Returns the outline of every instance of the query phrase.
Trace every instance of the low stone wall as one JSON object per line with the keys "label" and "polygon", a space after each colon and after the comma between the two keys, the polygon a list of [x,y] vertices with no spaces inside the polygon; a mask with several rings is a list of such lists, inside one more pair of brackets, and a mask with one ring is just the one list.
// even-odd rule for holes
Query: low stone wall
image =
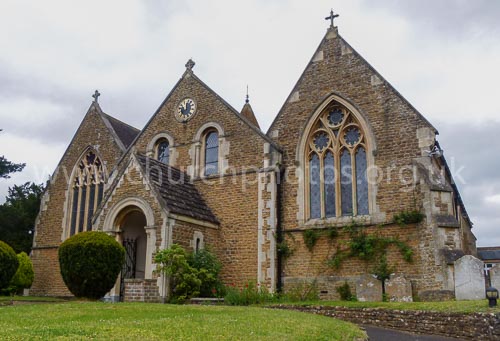
{"label": "low stone wall", "polygon": [[156,303],[160,302],[160,298],[156,279],[125,279],[124,302],[145,302]]}
{"label": "low stone wall", "polygon": [[440,335],[450,337],[469,340],[500,340],[500,314],[484,313],[452,313],[421,311],[411,311],[391,310],[379,308],[355,308],[339,307],[317,306],[298,306],[276,305],[271,308],[294,310],[328,316],[359,324],[371,325],[422,334]]}

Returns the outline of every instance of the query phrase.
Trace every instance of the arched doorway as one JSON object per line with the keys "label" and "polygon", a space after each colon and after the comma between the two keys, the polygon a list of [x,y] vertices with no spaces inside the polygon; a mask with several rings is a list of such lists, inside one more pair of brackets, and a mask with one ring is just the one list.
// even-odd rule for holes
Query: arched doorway
{"label": "arched doorway", "polygon": [[145,229],[147,222],[144,213],[138,208],[134,206],[125,209],[119,217],[119,226],[121,233],[120,239],[126,251],[126,259],[121,274],[120,297],[122,300],[124,293],[124,287],[125,279],[145,279],[146,265],[147,237]]}

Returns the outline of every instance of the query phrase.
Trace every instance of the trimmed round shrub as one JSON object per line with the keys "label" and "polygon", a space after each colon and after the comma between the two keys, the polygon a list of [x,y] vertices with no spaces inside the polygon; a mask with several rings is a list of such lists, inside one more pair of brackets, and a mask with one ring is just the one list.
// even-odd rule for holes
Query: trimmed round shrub
{"label": "trimmed round shrub", "polygon": [[0,289],[5,289],[8,287],[11,280],[18,268],[19,262],[15,252],[9,245],[2,241],[0,241]]}
{"label": "trimmed round shrub", "polygon": [[17,256],[19,262],[19,266],[15,274],[11,280],[10,285],[10,290],[15,293],[21,293],[22,290],[26,288],[30,288],[33,282],[34,278],[34,272],[32,262],[28,255],[24,252],[20,252]]}
{"label": "trimmed round shrub", "polygon": [[103,232],[93,231],[89,231],[76,234],[63,242],[59,248],[59,260],[61,273],[64,281],[69,290],[77,297],[96,299],[102,298],[114,285],[123,265],[125,258],[125,249],[115,239]]}

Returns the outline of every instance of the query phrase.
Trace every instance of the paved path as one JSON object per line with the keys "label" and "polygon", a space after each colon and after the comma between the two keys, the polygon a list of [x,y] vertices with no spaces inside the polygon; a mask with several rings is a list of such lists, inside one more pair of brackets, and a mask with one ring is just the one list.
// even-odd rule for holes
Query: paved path
{"label": "paved path", "polygon": [[439,336],[427,335],[414,334],[406,332],[394,330],[365,325],[361,326],[366,330],[370,341],[434,341],[456,341],[460,339],[458,339]]}

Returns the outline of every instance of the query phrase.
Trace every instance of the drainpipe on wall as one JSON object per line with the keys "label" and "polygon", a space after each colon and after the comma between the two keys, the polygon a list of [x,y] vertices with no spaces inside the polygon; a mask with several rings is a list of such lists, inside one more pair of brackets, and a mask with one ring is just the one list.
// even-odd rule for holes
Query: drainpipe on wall
{"label": "drainpipe on wall", "polygon": [[[277,221],[276,232],[277,234],[276,238],[278,244],[282,242],[284,238],[283,230],[281,225],[282,217],[282,199],[283,195],[282,194],[282,190],[284,190],[283,181],[284,183],[284,175],[285,171],[284,167],[280,167],[278,172],[277,187],[277,196],[276,200],[277,204],[277,218],[276,216]],[[283,261],[280,253],[278,249],[277,254],[277,281],[276,286],[278,294],[281,293],[283,288],[282,277],[283,265]]]}

